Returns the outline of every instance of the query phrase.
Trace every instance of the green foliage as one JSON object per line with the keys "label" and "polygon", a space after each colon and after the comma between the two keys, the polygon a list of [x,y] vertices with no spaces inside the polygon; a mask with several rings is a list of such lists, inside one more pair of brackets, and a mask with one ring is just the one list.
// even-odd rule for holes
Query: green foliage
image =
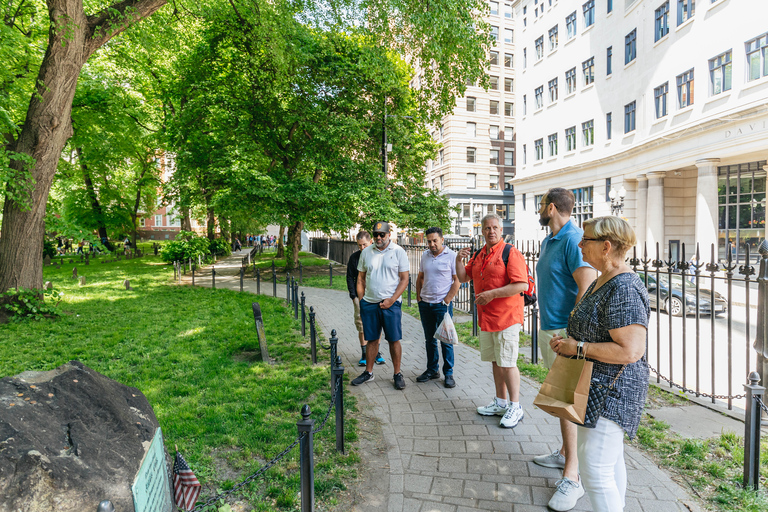
{"label": "green foliage", "polygon": [[11,314],[11,320],[16,322],[29,319],[34,320],[40,320],[44,318],[59,317],[61,313],[58,306],[63,297],[63,292],[59,292],[54,290],[47,290],[18,288],[9,290],[2,294],[7,298],[2,302],[6,302],[4,306]]}
{"label": "green foliage", "polygon": [[231,247],[229,241],[223,238],[217,238],[210,241],[209,244],[209,252],[214,254],[217,256],[229,256],[231,253]]}
{"label": "green foliage", "polygon": [[206,258],[210,253],[210,244],[208,239],[200,236],[194,232],[180,231],[174,241],[169,241],[164,243],[160,251],[160,256],[163,261],[170,263],[176,261],[186,261],[191,258],[196,261],[199,257]]}
{"label": "green foliage", "polygon": [[43,257],[48,256],[52,258],[57,254],[57,244],[54,240],[46,239],[44,241],[43,253]]}

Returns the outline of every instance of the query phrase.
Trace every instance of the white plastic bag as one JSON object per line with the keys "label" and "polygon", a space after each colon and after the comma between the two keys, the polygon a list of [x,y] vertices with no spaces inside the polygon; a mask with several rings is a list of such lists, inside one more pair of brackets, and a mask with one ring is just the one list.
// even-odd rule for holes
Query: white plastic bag
{"label": "white plastic bag", "polygon": [[443,320],[438,327],[434,336],[436,339],[449,344],[453,344],[458,343],[458,335],[450,314],[446,312]]}

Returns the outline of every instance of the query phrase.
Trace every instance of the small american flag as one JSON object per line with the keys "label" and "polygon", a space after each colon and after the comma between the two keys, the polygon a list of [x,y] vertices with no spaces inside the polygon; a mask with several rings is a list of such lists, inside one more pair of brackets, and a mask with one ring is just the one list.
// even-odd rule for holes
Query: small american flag
{"label": "small american flag", "polygon": [[177,507],[187,511],[192,510],[201,492],[201,485],[185,460],[181,454],[177,451],[173,471],[174,500]]}

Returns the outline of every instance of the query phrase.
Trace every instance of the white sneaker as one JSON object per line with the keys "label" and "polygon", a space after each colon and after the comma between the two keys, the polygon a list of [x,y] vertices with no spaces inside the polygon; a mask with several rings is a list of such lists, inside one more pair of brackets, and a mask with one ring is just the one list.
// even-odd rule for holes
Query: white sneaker
{"label": "white sneaker", "polygon": [[506,411],[500,421],[500,427],[507,428],[514,428],[524,418],[524,414],[523,410],[521,406],[515,407],[511,406],[506,409]]}
{"label": "white sneaker", "polygon": [[506,413],[506,408],[499,406],[495,397],[494,397],[493,401],[489,404],[485,406],[479,407],[477,409],[478,414],[486,416],[491,416],[495,415],[502,416]]}
{"label": "white sneaker", "polygon": [[534,457],[533,462],[541,466],[551,468],[564,469],[566,460],[564,455],[561,454],[559,450],[553,451],[553,453]]}
{"label": "white sneaker", "polygon": [[550,509],[560,512],[568,511],[575,507],[577,502],[586,492],[580,482],[576,482],[564,477],[556,482],[556,490],[548,505]]}

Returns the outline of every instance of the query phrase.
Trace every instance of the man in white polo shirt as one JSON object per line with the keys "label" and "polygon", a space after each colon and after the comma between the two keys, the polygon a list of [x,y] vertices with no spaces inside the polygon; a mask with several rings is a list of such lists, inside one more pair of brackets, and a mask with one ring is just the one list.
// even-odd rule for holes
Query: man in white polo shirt
{"label": "man in white polo shirt", "polygon": [[372,232],[374,243],[362,251],[358,265],[357,296],[362,298],[360,302],[360,315],[362,320],[366,345],[366,370],[351,382],[355,386],[374,380],[372,371],[378,350],[382,328],[389,344],[394,370],[394,388],[400,390],[405,389],[405,381],[400,368],[402,350],[400,342],[402,335],[402,327],[401,296],[408,284],[409,278],[409,262],[404,249],[390,240],[390,228],[387,222],[375,222]]}
{"label": "man in white polo shirt", "polygon": [[[461,285],[456,274],[455,252],[444,246],[442,228],[432,227],[425,231],[428,248],[422,255],[416,286],[416,292],[420,316],[425,336],[427,359],[427,370],[417,378],[418,383],[440,378],[439,365],[438,340],[434,338],[435,332],[447,313],[453,316],[452,300]],[[455,388],[455,381],[453,376],[454,358],[453,344],[440,341],[443,358],[443,373],[445,377],[445,388]]]}

